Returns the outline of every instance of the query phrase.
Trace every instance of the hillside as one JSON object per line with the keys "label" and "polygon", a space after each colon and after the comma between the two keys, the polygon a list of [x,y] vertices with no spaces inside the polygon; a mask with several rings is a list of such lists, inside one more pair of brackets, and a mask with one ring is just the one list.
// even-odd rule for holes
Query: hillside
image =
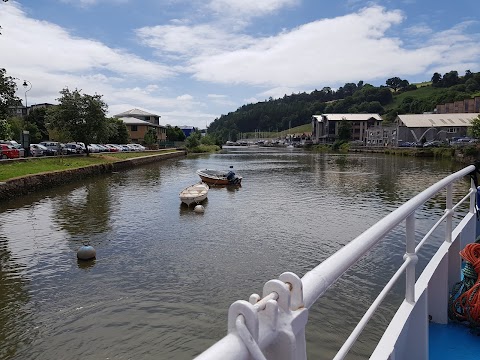
{"label": "hillside", "polygon": [[[335,91],[328,87],[324,87],[320,90],[315,90],[310,93],[298,93],[278,99],[271,98],[267,101],[244,105],[235,111],[221,116],[209,125],[208,132],[214,135],[221,141],[231,140],[235,141],[240,134],[260,132],[265,133],[278,133],[287,131],[291,134],[295,127],[311,123],[311,115],[325,113],[379,113],[388,122],[393,121],[397,114],[413,114],[433,111],[437,105],[470,98],[480,93],[480,73],[474,73],[467,71],[464,76],[459,76],[455,70],[443,75],[434,73],[431,80],[417,84],[412,84],[397,77],[386,80],[386,86],[376,87],[362,82],[354,83],[347,83]],[[306,131],[295,131],[300,134]]]}

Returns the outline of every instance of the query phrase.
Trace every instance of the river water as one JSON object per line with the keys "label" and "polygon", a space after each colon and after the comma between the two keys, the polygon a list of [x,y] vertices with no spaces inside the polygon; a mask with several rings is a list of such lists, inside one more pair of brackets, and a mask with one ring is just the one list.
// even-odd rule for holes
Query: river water
{"label": "river water", "polygon": [[[344,155],[314,154],[298,150],[258,148],[230,148],[221,153],[172,159],[113,174],[86,179],[58,188],[0,203],[0,359],[191,359],[226,334],[228,308],[232,302],[262,291],[263,284],[288,270],[301,276],[408,199],[438,180],[458,169],[455,164],[429,159],[360,153]],[[311,310],[307,330],[307,349],[310,359],[329,359],[334,355],[388,279],[398,267],[404,250],[403,229],[399,228],[341,278]],[[232,165],[243,178],[242,188],[212,188],[204,205],[205,214],[197,214],[181,204],[178,195],[183,188],[198,181],[195,171],[201,168],[225,169]],[[348,359],[367,358],[404,294],[401,283],[394,290],[352,350]],[[423,231],[442,210],[438,199],[428,203],[418,214],[418,232]],[[94,245],[98,259],[88,263],[77,263],[76,251],[84,242]],[[440,234],[424,248],[427,255],[433,252],[442,241]],[[469,187],[466,181],[453,190],[457,197]]]}

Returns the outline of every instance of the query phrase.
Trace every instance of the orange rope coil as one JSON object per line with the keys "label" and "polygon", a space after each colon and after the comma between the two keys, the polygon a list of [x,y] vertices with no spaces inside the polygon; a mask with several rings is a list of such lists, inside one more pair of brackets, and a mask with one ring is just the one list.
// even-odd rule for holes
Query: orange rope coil
{"label": "orange rope coil", "polygon": [[478,276],[480,272],[480,243],[473,243],[468,245],[460,252],[460,256],[466,261],[472,265],[477,275],[477,279],[474,285],[458,296],[453,302],[452,310],[457,321],[469,321],[472,326],[480,326],[480,280]]}

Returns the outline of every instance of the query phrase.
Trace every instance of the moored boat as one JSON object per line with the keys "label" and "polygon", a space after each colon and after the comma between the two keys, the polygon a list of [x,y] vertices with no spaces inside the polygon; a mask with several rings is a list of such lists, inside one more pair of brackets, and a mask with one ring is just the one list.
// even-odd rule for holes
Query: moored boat
{"label": "moored boat", "polygon": [[199,204],[207,198],[209,187],[206,183],[201,182],[190,186],[182,190],[179,195],[181,201],[189,206],[190,204],[194,203]]}
{"label": "moored boat", "polygon": [[241,185],[242,177],[235,174],[231,166],[230,170],[225,171],[223,170],[205,169],[201,169],[197,170],[197,173],[200,177],[202,181],[208,184],[213,185]]}

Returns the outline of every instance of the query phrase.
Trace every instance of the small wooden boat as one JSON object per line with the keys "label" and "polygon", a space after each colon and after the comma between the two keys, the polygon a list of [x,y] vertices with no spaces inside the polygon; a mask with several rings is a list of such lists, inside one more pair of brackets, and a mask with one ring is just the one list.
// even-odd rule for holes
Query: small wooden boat
{"label": "small wooden boat", "polygon": [[242,177],[235,174],[232,169],[225,171],[221,170],[205,169],[200,169],[196,171],[200,177],[202,181],[210,185],[241,185]]}
{"label": "small wooden boat", "polygon": [[181,201],[189,206],[190,204],[194,203],[199,204],[207,198],[209,187],[206,183],[201,182],[190,186],[181,191],[179,195]]}

